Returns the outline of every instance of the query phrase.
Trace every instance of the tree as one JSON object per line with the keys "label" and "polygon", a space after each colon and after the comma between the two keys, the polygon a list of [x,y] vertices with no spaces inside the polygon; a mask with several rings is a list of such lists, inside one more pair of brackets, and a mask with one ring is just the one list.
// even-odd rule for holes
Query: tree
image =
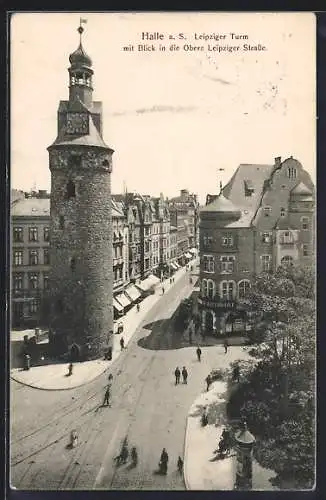
{"label": "tree", "polygon": [[257,277],[252,286],[248,300],[254,314],[256,342],[251,349],[251,354],[259,360],[230,401],[233,413],[237,412],[246,418],[258,440],[257,457],[265,466],[273,468],[278,474],[279,479],[292,478],[301,487],[311,487],[314,481],[314,467],[315,431],[314,426],[315,410],[315,280],[312,270],[293,267],[281,267],[274,275],[266,274]]}

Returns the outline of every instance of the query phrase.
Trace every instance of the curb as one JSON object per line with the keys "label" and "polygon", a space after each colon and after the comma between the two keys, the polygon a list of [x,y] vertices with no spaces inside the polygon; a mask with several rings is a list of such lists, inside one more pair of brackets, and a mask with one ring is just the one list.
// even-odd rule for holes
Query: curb
{"label": "curb", "polygon": [[[94,381],[103,375],[107,371],[111,368],[113,364],[120,356],[121,351],[118,351],[118,356],[114,359],[111,360],[111,364],[102,371],[97,375],[91,379],[81,383],[68,387],[60,387],[56,388],[48,387],[41,387],[34,384],[23,381],[15,378],[15,374],[10,373],[10,378],[16,382],[27,387],[39,390],[48,391],[64,391],[71,390],[82,387]],[[131,341],[137,329],[141,323],[144,318],[159,301],[162,296],[157,294],[152,304],[148,310],[144,315],[140,314],[139,317],[139,322],[137,322],[134,331],[126,343],[127,346],[130,340]],[[180,272],[179,276],[176,278],[176,282],[183,276],[184,272]],[[178,271],[184,271],[186,272],[185,268],[182,268]],[[164,282],[157,285],[157,289],[160,285],[161,287]],[[168,282],[168,279],[165,281]],[[173,315],[174,316],[176,310]]]}
{"label": "curb", "polygon": [[[185,434],[185,441],[184,460],[183,473],[185,485],[187,490],[198,491],[202,491],[191,488],[190,481],[188,475],[188,471],[186,466],[188,453],[188,446],[189,448],[188,439],[189,418],[189,414],[191,410],[191,409],[196,403],[197,401],[201,399],[203,394],[208,394],[205,391],[201,393],[197,397],[193,402],[190,407],[187,417],[186,429]],[[213,388],[214,390],[214,381],[211,386],[211,389],[207,392],[210,392]]]}

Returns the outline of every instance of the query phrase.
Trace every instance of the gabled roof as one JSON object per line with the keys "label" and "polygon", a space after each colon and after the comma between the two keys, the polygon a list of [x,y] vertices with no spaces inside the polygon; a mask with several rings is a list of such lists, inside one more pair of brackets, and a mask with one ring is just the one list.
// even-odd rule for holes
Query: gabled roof
{"label": "gabled roof", "polygon": [[291,226],[289,222],[288,216],[284,216],[286,217],[279,217],[279,218],[276,222],[274,227],[275,229],[284,230],[296,229],[296,228]]}
{"label": "gabled roof", "polygon": [[291,191],[291,195],[311,195],[313,194],[311,190],[302,182],[301,182],[295,186]]}

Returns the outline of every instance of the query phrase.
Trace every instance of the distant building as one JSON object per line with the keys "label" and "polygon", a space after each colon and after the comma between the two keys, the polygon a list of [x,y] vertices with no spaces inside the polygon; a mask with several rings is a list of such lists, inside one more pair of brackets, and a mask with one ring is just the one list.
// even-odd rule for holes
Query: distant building
{"label": "distant building", "polygon": [[197,196],[194,194],[190,194],[188,190],[184,189],[180,191],[180,196],[169,199],[169,204],[170,220],[172,225],[177,228],[177,233],[178,249],[177,256],[179,264],[184,265],[193,255],[188,251],[197,248],[198,220],[198,210],[199,206],[197,200]]}
{"label": "distant building", "polygon": [[50,241],[50,204],[49,195],[44,191],[39,191],[36,197],[31,198],[23,193],[18,197],[13,192],[11,198],[11,317],[12,327],[18,327],[29,326],[33,327],[39,325],[44,296],[47,292],[49,285],[50,257],[49,249]]}
{"label": "distant building", "polygon": [[275,158],[275,165],[255,165],[241,164],[220,194],[207,196],[207,204],[200,210],[200,277],[201,291],[198,301],[203,331],[219,335],[230,334],[250,329],[250,314],[238,305],[238,301],[244,298],[250,289],[252,278],[261,273],[274,271],[281,265],[286,264],[311,265],[314,259],[314,209],[315,203],[314,186],[309,175],[297,160],[291,157],[282,162],[280,158]]}

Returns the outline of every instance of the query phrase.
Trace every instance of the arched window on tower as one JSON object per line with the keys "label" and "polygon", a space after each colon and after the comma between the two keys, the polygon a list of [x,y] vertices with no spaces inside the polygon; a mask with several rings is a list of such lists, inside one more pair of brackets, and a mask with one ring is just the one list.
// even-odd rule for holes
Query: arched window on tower
{"label": "arched window on tower", "polygon": [[71,180],[69,180],[66,187],[66,194],[68,199],[69,199],[76,196],[76,192],[75,185]]}
{"label": "arched window on tower", "polygon": [[59,217],[59,227],[60,229],[64,229],[64,217],[65,216],[61,215]]}
{"label": "arched window on tower", "polygon": [[76,258],[74,257],[72,257],[70,261],[70,266],[72,271],[75,271],[76,267]]}

